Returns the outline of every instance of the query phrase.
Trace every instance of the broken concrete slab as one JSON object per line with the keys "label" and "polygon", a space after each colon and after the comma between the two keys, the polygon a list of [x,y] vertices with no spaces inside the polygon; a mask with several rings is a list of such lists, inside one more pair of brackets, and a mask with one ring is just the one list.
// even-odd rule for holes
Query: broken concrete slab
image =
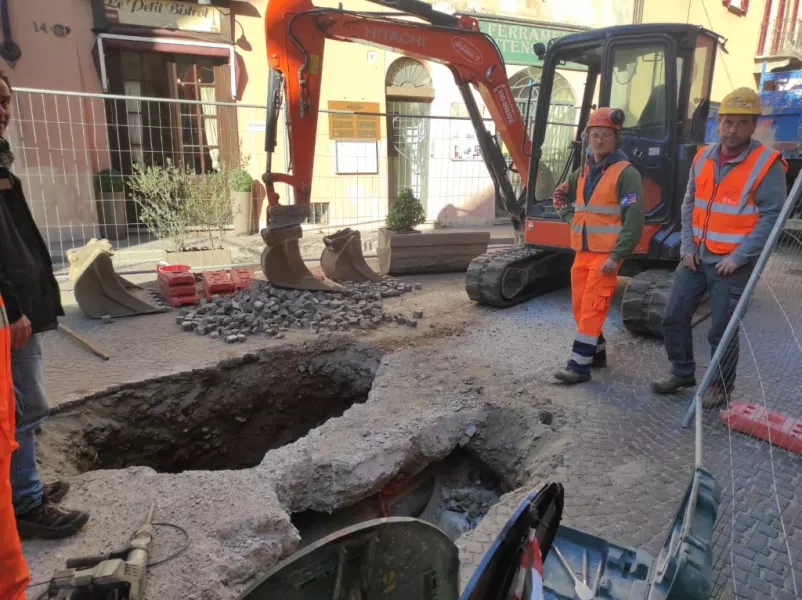
{"label": "broken concrete slab", "polygon": [[[85,529],[74,537],[58,541],[33,540],[25,542],[25,551],[33,581],[47,581],[57,569],[63,569],[67,558],[108,552],[125,546],[130,536],[143,522],[151,502],[156,501],[154,523],[170,523],[184,528],[189,536],[189,545],[186,551],[172,560],[147,572],[146,598],[150,600],[231,600],[244,583],[293,552],[300,539],[286,512],[282,509],[267,477],[254,471],[188,472],[177,474],[160,474],[148,468],[137,467],[124,470],[90,472],[75,479],[65,504],[72,508],[90,511],[91,517]],[[157,561],[167,557],[181,548],[184,542],[183,535],[171,528],[156,526],[151,560]]]}

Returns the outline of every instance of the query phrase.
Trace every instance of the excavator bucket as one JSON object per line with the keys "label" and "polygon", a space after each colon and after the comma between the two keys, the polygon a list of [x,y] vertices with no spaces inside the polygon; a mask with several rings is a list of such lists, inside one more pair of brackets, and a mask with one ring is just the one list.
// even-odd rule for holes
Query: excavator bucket
{"label": "excavator bucket", "polygon": [[362,249],[360,232],[349,228],[346,228],[322,239],[325,246],[320,260],[325,276],[338,283],[349,281],[356,283],[373,282],[379,282],[384,279],[372,270],[367,263],[362,253]]}
{"label": "excavator bucket", "polygon": [[261,234],[266,246],[261,255],[261,266],[266,279],[275,286],[284,288],[317,291],[341,291],[340,286],[333,286],[317,278],[311,273],[302,259],[298,241],[302,235],[301,225],[271,229],[263,229]]}
{"label": "excavator bucket", "polygon": [[111,258],[113,248],[107,239],[98,240],[93,238],[84,247],[68,250],[67,255],[70,265],[69,279],[73,284],[75,297],[79,307],[88,317],[99,319],[107,315],[115,318],[164,312],[166,309],[147,300],[147,292],[140,287],[121,277],[115,272]]}

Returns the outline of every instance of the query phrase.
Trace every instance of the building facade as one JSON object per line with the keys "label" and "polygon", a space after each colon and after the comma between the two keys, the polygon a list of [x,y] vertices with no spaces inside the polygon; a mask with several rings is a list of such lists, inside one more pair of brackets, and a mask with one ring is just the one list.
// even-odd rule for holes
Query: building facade
{"label": "building facade", "polygon": [[[202,175],[227,166],[244,165],[253,176],[256,210],[264,226],[263,190],[259,179],[265,168],[264,139],[268,74],[263,20],[268,0],[208,0],[204,2],[153,0],[30,0],[10,6],[10,28],[21,55],[3,57],[17,94],[18,119],[9,134],[21,157],[15,167],[26,182],[29,199],[50,243],[70,246],[96,234],[99,220],[92,177],[107,166],[129,175],[136,165],[180,163]],[[448,69],[436,62],[411,59],[380,48],[329,41],[326,49],[310,225],[356,225],[381,222],[393,197],[407,186],[423,201],[429,219],[445,225],[486,224],[498,218],[493,193],[463,101]],[[531,83],[539,78],[540,66],[531,44],[585,28],[631,23],[637,0],[581,0],[563,3],[528,0],[456,0],[436,5],[439,11],[473,15],[501,50],[519,109],[525,111]],[[575,131],[575,110],[584,77],[568,66],[560,71],[553,100],[554,143],[545,149],[544,165],[560,166]],[[274,171],[290,167],[282,130],[273,159]],[[382,11],[383,7],[361,0],[348,0],[348,10]],[[131,228],[139,227],[136,204],[129,200],[124,217]],[[32,90],[51,90],[84,95],[66,96]],[[337,1],[323,0],[316,5],[337,7]]]}

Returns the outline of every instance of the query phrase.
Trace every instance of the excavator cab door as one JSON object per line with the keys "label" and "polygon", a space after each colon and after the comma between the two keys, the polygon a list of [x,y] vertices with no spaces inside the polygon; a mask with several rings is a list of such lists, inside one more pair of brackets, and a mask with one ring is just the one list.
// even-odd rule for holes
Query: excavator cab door
{"label": "excavator cab door", "polygon": [[[621,139],[621,148],[643,177],[644,200],[647,223],[663,223],[669,216],[676,183],[674,156],[677,138],[676,120],[678,101],[677,66],[677,41],[670,35],[653,35],[618,36],[610,39],[606,48],[602,80],[601,105],[623,109],[625,118]],[[642,253],[649,248],[639,248]]]}

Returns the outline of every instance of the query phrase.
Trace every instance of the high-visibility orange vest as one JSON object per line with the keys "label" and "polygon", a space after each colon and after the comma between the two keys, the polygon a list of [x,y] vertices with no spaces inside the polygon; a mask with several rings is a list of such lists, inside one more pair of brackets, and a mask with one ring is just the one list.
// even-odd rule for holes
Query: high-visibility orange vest
{"label": "high-visibility orange vest", "polygon": [[699,149],[694,160],[695,180],[695,198],[692,224],[694,240],[697,247],[703,242],[709,251],[716,254],[728,254],[734,251],[756,225],[759,217],[758,208],[754,201],[754,193],[775,161],[779,158],[786,172],[789,167],[780,153],[761,144],[753,149],[742,162],[736,163],[719,182],[715,183],[716,151],[716,144]]}
{"label": "high-visibility orange vest", "polygon": [[604,253],[612,252],[622,228],[621,209],[617,192],[617,183],[620,175],[630,163],[626,161],[619,161],[607,167],[598,182],[587,204],[584,200],[584,186],[588,169],[587,163],[577,182],[575,211],[571,226],[571,247],[576,251],[583,251],[583,231],[587,233],[588,251]]}
{"label": "high-visibility orange vest", "polygon": [[0,457],[8,456],[17,446],[14,438],[15,422],[15,402],[11,371],[10,329],[2,297],[0,295]]}

